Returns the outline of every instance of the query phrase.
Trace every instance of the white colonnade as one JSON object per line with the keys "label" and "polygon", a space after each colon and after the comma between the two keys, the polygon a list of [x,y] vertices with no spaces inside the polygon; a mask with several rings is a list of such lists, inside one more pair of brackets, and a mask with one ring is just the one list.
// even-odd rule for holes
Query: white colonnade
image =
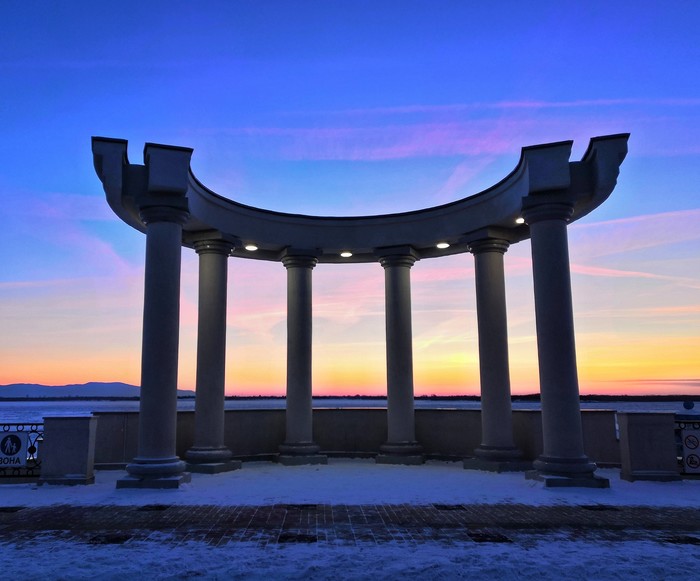
{"label": "white colonnade", "polygon": [[[244,206],[208,191],[192,174],[190,167],[191,148],[146,144],[143,165],[128,163],[125,140],[93,138],[93,156],[110,205],[123,221],[146,234],[146,254],[142,365],[138,452],[117,487],[176,487],[189,478],[185,463],[175,455],[181,245],[194,248],[199,256],[199,312],[197,358],[197,385],[194,445],[185,453],[189,471],[216,472],[241,467],[224,443],[224,389],[226,338],[227,268],[228,256],[276,261],[287,271],[287,388],[285,441],[279,445],[279,461],[284,464],[325,463],[327,459],[313,439],[312,380],[312,273],[317,264],[349,262],[379,263],[384,269],[385,291],[387,391],[387,437],[376,458],[379,463],[421,464],[425,458],[415,432],[410,273],[415,261],[468,251],[474,256],[482,407],[482,439],[472,458],[465,460],[465,469],[522,470],[528,466],[513,441],[504,269],[504,255],[510,245],[531,237],[542,414],[543,452],[530,475],[550,486],[607,486],[583,451],[566,224],[597,208],[613,190],[626,150],[627,134],[594,138],[581,161],[570,162],[571,141],[524,148],[517,169],[492,188],[450,204],[402,214],[341,218],[292,215]],[[242,248],[253,244],[259,251],[247,254]]]}
{"label": "white colonnade", "polygon": [[177,487],[180,483],[189,481],[189,474],[184,472],[186,464],[176,456],[176,423],[181,253],[182,226],[189,215],[181,204],[142,206],[141,216],[147,226],[146,241],[145,284],[142,348],[142,359],[138,454],[127,467],[128,477],[118,481],[117,488],[140,487]]}
{"label": "white colonnade", "polygon": [[228,258],[236,245],[219,237],[211,236],[195,241],[194,248],[199,257],[199,282],[196,388],[194,445],[187,451],[188,470],[195,472],[216,473],[240,468],[240,461],[232,460],[232,453],[224,444],[224,415],[226,348],[226,319],[228,276]]}

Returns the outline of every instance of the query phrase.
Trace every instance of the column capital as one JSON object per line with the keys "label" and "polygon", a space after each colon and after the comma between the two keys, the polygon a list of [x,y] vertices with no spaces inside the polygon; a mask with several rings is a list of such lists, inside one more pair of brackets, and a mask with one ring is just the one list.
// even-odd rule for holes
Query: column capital
{"label": "column capital", "polygon": [[380,263],[384,268],[396,266],[408,267],[408,268],[412,267],[419,258],[415,250],[410,246],[401,246],[397,247],[385,247],[375,249],[374,254],[377,256]]}
{"label": "column capital", "polygon": [[219,254],[229,256],[234,249],[235,245],[227,241],[219,239],[212,239],[210,240],[202,240],[194,242],[194,247],[195,251],[198,255],[205,254]]}
{"label": "column capital", "polygon": [[383,256],[379,258],[379,262],[383,268],[396,267],[406,267],[411,268],[416,262],[417,258],[411,255],[389,255],[387,256]]}
{"label": "column capital", "polygon": [[182,225],[186,223],[190,216],[186,203],[186,199],[184,206],[180,205],[162,205],[144,206],[140,207],[139,212],[141,220],[147,225],[151,223],[160,222],[170,222]]}
{"label": "column capital", "polygon": [[469,251],[473,254],[479,254],[489,252],[494,252],[504,254],[509,248],[510,244],[507,240],[494,238],[489,238],[487,239],[478,240],[468,243]]}
{"label": "column capital", "polygon": [[313,269],[318,262],[318,258],[314,256],[304,255],[287,255],[282,258],[282,263],[287,269],[294,268],[304,268]]}
{"label": "column capital", "polygon": [[561,220],[568,222],[573,214],[574,204],[567,201],[538,203],[535,199],[527,198],[523,204],[522,215],[528,225],[538,222],[550,220]]}

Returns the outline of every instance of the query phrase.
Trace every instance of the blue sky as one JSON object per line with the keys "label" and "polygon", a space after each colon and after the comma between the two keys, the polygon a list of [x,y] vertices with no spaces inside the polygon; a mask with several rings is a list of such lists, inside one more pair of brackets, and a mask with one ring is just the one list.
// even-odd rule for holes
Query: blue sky
{"label": "blue sky", "polygon": [[[570,229],[582,390],[611,389],[609,382],[659,381],[698,380],[697,349],[700,345],[699,267],[700,81],[697,35],[700,7],[696,2],[504,2],[408,2],[107,2],[33,3],[5,1],[0,29],[0,197],[3,209],[0,254],[0,381],[78,382],[96,379],[138,382],[144,238],[112,217],[91,164],[90,136],[128,138],[130,161],[138,162],[145,141],[194,147],[192,168],[205,185],[240,202],[283,211],[331,215],[356,215],[418,209],[471,195],[503,178],[516,164],[521,146],[574,139],[574,160],[581,156],[591,136],[631,132],[630,149],[615,192],[601,208]],[[331,266],[315,269],[315,384],[322,390],[381,391],[383,379],[382,272],[376,264],[340,271]],[[478,390],[471,256],[420,262],[413,270],[416,392]],[[227,390],[281,392],[284,382],[284,268],[232,259]],[[513,385],[522,391],[537,389],[528,244],[520,244],[507,253]],[[181,387],[192,387],[196,315],[196,258],[184,253]],[[277,363],[258,371],[271,352]]]}

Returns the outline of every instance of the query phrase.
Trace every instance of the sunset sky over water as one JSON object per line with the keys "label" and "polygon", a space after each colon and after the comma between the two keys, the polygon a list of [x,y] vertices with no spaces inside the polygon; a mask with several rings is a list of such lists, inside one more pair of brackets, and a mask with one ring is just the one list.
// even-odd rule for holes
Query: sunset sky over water
{"label": "sunset sky over water", "polygon": [[[37,3],[3,1],[0,41],[0,200],[0,384],[23,382],[55,384],[112,381],[139,384],[145,237],[121,222],[110,210],[91,162],[90,139],[93,135],[129,139],[129,161],[140,163],[145,141],[193,148],[193,172],[207,187],[238,202],[279,211],[325,215],[366,215],[419,209],[467,197],[498,182],[517,165],[521,146],[574,139],[572,160],[580,159],[592,136],[630,132],[629,151],[612,196],[599,209],[568,228],[581,393],[700,393],[700,45],[697,41],[700,2],[610,2],[304,1]],[[314,269],[314,394],[385,394],[384,274],[380,264],[320,265]],[[477,394],[479,390],[473,256],[467,254],[420,261],[411,270],[415,394]],[[286,271],[280,263],[230,258],[226,392],[231,395],[284,394],[286,361]],[[513,245],[505,255],[512,392],[538,392],[533,290],[529,242]],[[197,256],[183,248],[179,387],[195,388],[197,305]]]}

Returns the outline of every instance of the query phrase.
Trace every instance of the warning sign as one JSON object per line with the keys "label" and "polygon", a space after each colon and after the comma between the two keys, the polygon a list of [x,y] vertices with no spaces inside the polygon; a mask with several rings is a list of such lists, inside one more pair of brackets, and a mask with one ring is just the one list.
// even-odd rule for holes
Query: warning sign
{"label": "warning sign", "polygon": [[[697,470],[700,466],[700,457],[694,454],[689,454],[686,458],[686,466],[691,469],[693,470]],[[690,470],[685,470],[688,471]]]}
{"label": "warning sign", "polygon": [[700,422],[693,421],[691,422],[684,422],[680,423],[680,431],[683,455],[683,473],[700,473]]}
{"label": "warning sign", "polygon": [[25,432],[13,432],[0,435],[0,467],[15,467],[26,466],[27,462],[27,452],[28,434]]}

